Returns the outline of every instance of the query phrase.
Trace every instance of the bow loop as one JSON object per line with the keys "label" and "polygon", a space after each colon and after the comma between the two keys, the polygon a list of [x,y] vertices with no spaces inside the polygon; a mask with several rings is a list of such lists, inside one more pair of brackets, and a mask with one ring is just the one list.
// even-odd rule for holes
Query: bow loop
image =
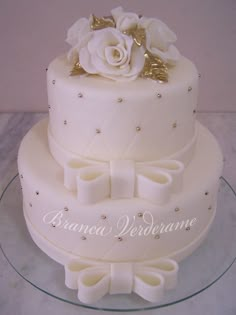
{"label": "bow loop", "polygon": [[90,268],[91,265],[82,261],[72,260],[67,264],[65,266],[65,285],[71,289],[77,289],[78,287],[78,285],[77,280],[80,272],[85,269]]}
{"label": "bow loop", "polygon": [[110,276],[108,271],[109,269],[104,266],[98,266],[96,267],[91,267],[87,269],[81,271],[78,276],[78,299],[87,304],[92,303],[99,300],[109,292],[110,280]]}
{"label": "bow loop", "polygon": [[77,186],[78,187],[77,194],[78,199],[84,204],[95,203],[103,199],[108,198],[110,191],[110,179],[109,175],[108,170],[105,166],[91,166],[80,170],[76,178]]}
{"label": "bow loop", "polygon": [[149,162],[136,162],[129,160],[114,160],[109,163],[92,161],[72,160],[64,166],[64,184],[67,189],[72,190],[77,190],[77,197],[80,202],[84,204],[89,204],[98,202],[109,197],[113,199],[130,198],[139,197],[150,201],[157,204],[165,204],[169,199],[172,192],[176,192],[181,189],[183,176],[184,166],[182,162],[175,160],[164,160]]}
{"label": "bow loop", "polygon": [[179,268],[177,262],[171,259],[167,258],[158,258],[160,259],[150,261],[143,266],[149,270],[151,270],[157,273],[162,275],[165,279],[165,285],[166,289],[171,289],[175,287],[177,283],[177,277]]}
{"label": "bow loop", "polygon": [[151,162],[144,163],[140,163],[140,166],[145,169],[162,171],[162,174],[168,174],[171,176],[172,182],[171,181],[172,189],[175,193],[176,192],[180,191],[182,187],[183,176],[184,170],[184,164],[181,162],[177,160],[160,160]]}
{"label": "bow loop", "polygon": [[91,303],[100,299],[109,291],[110,278],[109,273],[109,268],[107,264],[101,265],[93,263],[89,263],[81,261],[71,260],[65,267],[65,283],[68,288],[73,289],[78,289],[78,299],[85,303]]}
{"label": "bow loop", "polygon": [[137,179],[136,190],[137,195],[141,196],[145,199],[147,199],[154,203],[159,204],[163,204],[168,201],[171,192],[172,182],[172,177],[167,173],[157,169],[152,169],[152,167],[148,167],[144,169],[137,175]]}
{"label": "bow loop", "polygon": [[163,298],[164,292],[165,281],[164,277],[160,274],[156,273],[154,270],[150,269],[151,270],[145,269],[144,271],[135,275],[134,284],[134,292],[144,299],[150,302],[155,302],[159,301]]}
{"label": "bow loop", "polygon": [[165,289],[171,289],[176,285],[178,269],[178,264],[173,260],[166,258],[162,258],[160,259],[135,263],[115,263],[88,261],[83,261],[81,260],[69,262],[65,267],[65,282],[68,287],[74,289],[78,289],[78,299],[85,303],[92,303],[97,301],[105,295],[108,294],[126,294],[134,292],[143,298],[151,302],[158,302],[162,299]]}

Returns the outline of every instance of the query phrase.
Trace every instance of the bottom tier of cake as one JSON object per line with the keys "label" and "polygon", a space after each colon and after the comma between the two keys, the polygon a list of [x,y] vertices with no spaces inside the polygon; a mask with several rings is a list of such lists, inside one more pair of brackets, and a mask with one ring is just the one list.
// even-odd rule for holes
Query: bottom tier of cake
{"label": "bottom tier of cake", "polygon": [[[78,298],[85,303],[94,303],[108,293],[113,294],[129,293],[134,292],[150,302],[157,302],[161,300],[165,289],[171,289],[177,284],[178,262],[193,252],[205,238],[215,216],[219,179],[222,169],[222,156],[218,145],[214,138],[208,130],[199,124],[197,130],[195,151],[191,162],[185,166],[182,186],[177,193],[172,193],[168,201],[162,205],[157,205],[145,199],[140,198],[122,199],[115,200],[108,198],[93,204],[82,205],[78,200],[76,191],[68,191],[64,185],[64,168],[58,164],[52,156],[48,144],[48,119],[40,122],[31,129],[24,138],[21,144],[18,157],[18,165],[23,193],[23,202],[24,214],[28,229],[35,243],[50,257],[65,266],[65,282],[69,288],[78,290]],[[65,160],[73,157],[73,153],[67,152],[60,148],[60,152]]]}
{"label": "bottom tier of cake", "polygon": [[183,189],[178,193],[172,194],[170,199],[166,204],[159,206],[140,198],[113,200],[109,198],[91,205],[81,205],[78,201],[75,192],[68,191],[63,184],[63,169],[52,157],[49,151],[47,137],[48,120],[43,120],[33,127],[24,138],[19,151],[18,162],[23,192],[24,212],[28,228],[36,244],[52,258],[60,263],[65,264],[73,258],[84,258],[98,261],[121,262],[137,262],[166,257],[172,258],[179,261],[189,255],[200,243],[204,238],[213,220],[215,213],[219,180],[222,169],[222,155],[217,143],[209,131],[199,124],[197,141],[193,159],[185,169],[183,181]]}

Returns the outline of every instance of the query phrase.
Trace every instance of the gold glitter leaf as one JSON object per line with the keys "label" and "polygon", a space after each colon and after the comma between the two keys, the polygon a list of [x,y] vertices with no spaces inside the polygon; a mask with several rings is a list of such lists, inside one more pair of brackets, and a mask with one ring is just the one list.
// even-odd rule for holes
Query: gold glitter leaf
{"label": "gold glitter leaf", "polygon": [[144,28],[141,28],[136,26],[136,27],[129,29],[123,32],[125,35],[132,36],[134,41],[135,42],[137,46],[145,46],[146,42],[146,33]]}
{"label": "gold glitter leaf", "polygon": [[115,27],[115,22],[114,22],[113,18],[103,18],[105,17],[99,18],[94,15],[92,15],[92,22],[90,28],[93,30],[98,30],[103,29],[109,27]]}
{"label": "gold glitter leaf", "polygon": [[77,61],[74,65],[74,66],[70,73],[70,76],[73,76],[85,74],[86,72],[82,67],[79,61]]}
{"label": "gold glitter leaf", "polygon": [[149,78],[157,81],[164,82],[168,82],[168,69],[166,63],[159,57],[154,55],[148,51],[146,51],[144,55],[145,57],[145,62],[143,70],[141,74],[141,76],[145,78]]}

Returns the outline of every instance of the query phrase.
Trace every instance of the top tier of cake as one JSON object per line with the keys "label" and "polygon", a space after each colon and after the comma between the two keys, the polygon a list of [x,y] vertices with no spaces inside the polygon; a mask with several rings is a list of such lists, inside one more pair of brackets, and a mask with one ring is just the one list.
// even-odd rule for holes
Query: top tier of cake
{"label": "top tier of cake", "polygon": [[50,120],[49,131],[55,142],[65,150],[76,154],[82,157],[98,160],[129,159],[140,161],[155,160],[169,157],[182,150],[192,142],[195,134],[195,116],[198,92],[198,73],[193,63],[187,59],[181,56],[176,66],[169,68],[169,83],[162,83],[149,79],[138,78],[132,81],[117,82],[97,75],[81,76],[70,76],[71,66],[66,57],[62,56],[56,59],[50,64],[47,72],[48,92],[48,99],[50,111]]}

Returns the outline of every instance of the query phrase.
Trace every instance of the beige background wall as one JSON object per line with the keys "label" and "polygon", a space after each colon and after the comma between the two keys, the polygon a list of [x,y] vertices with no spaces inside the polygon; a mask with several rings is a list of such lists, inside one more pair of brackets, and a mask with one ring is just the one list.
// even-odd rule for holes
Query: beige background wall
{"label": "beige background wall", "polygon": [[50,61],[59,54],[65,52],[68,48],[65,42],[66,31],[77,18],[94,13],[99,16],[109,14],[111,8],[121,5],[127,10],[132,10],[144,15],[160,18],[176,32],[178,39],[176,45],[183,54],[195,62],[202,76],[198,110],[206,111],[236,111],[236,0],[128,0],[124,1],[102,0],[93,1],[89,0],[0,0],[0,111],[42,111],[47,110],[47,103],[45,73],[45,69]]}

